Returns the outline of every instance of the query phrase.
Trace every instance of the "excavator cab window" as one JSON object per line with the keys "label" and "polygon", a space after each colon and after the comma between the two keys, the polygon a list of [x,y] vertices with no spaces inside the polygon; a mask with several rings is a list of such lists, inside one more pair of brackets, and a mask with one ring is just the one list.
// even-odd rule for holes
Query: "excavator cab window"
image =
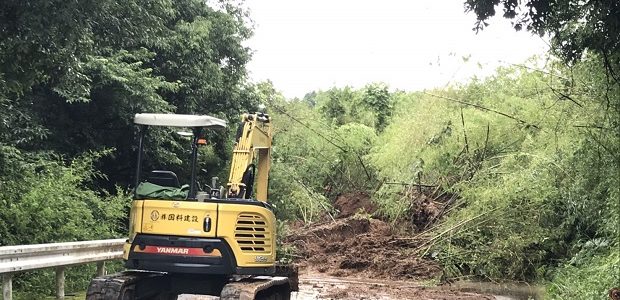
{"label": "excavator cab window", "polygon": [[177,176],[174,172],[170,171],[160,170],[153,170],[149,175],[148,182],[158,185],[162,186],[179,188],[180,184]]}
{"label": "excavator cab window", "polygon": [[[226,128],[226,122],[220,119],[205,115],[164,114],[152,113],[140,113],[135,115],[134,122],[138,127],[138,145],[134,195],[134,199],[144,199],[159,192],[157,187],[161,187],[173,189],[174,197],[185,194],[184,200],[198,200],[197,195],[200,188],[197,178],[198,156],[198,146],[208,144],[203,134],[206,129]],[[142,163],[145,144],[144,141],[148,126],[171,127],[177,128],[178,134],[191,140],[191,156],[189,160],[190,165],[190,180],[188,185],[184,185],[178,188],[179,182],[177,176],[173,172],[165,171],[150,173],[150,177],[145,181],[141,181]],[[161,184],[166,184],[163,186],[152,183],[151,179]]]}

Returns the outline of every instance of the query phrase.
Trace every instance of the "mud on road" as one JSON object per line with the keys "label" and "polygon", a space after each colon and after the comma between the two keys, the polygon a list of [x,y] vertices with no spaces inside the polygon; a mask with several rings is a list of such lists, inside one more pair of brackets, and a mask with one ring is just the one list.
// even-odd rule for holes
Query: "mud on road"
{"label": "mud on road", "polygon": [[[300,277],[299,291],[292,293],[291,300],[329,300],[333,299],[354,300],[414,300],[490,300],[509,299],[474,293],[462,292],[436,288],[424,287],[419,282],[386,280],[373,280],[361,278],[345,277],[333,277],[322,274],[305,274]],[[196,295],[180,295],[178,300],[215,300],[219,297]]]}
{"label": "mud on road", "polygon": [[309,274],[300,277],[300,291],[292,295],[291,300],[345,299],[346,300],[372,299],[383,300],[406,300],[410,299],[431,300],[473,300],[477,299],[488,300],[497,299],[493,296],[426,287],[422,286],[419,282],[386,280],[374,280],[361,278],[350,278],[352,277],[339,278],[327,276],[320,274],[313,275]]}

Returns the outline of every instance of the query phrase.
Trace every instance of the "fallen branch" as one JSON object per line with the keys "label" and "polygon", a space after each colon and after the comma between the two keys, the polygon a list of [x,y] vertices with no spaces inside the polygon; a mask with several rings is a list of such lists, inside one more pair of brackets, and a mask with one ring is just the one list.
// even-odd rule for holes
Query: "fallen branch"
{"label": "fallen branch", "polygon": [[394,185],[412,186],[429,188],[433,188],[438,187],[438,185],[434,185],[415,183],[396,182],[383,182],[383,184]]}
{"label": "fallen branch", "polygon": [[425,94],[434,97],[454,102],[465,105],[474,107],[479,109],[482,110],[494,113],[511,119],[519,122],[526,125],[531,126],[537,129],[541,129],[536,125],[532,124],[523,120],[508,114],[476,104],[470,103],[456,99],[444,96],[433,94],[426,92],[422,92]]}
{"label": "fallen branch", "polygon": [[460,112],[463,129],[464,140],[465,144],[465,149],[466,153],[469,153],[469,147],[467,135],[465,125],[463,111],[462,107],[461,106]]}
{"label": "fallen branch", "polygon": [[453,231],[475,220],[479,219],[479,218],[497,210],[499,208],[495,208],[495,209],[481,213],[469,219],[464,220],[459,222],[455,225],[434,236],[424,243],[417,248],[418,249],[422,249],[422,248],[430,243],[433,243],[444,236],[444,235]]}

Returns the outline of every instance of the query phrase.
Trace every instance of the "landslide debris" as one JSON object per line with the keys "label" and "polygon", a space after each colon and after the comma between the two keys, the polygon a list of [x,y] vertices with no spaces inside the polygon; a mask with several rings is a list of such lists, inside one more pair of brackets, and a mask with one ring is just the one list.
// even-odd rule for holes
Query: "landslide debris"
{"label": "landslide debris", "polygon": [[[351,193],[338,196],[333,203],[338,212],[333,219],[326,215],[322,222],[306,225],[296,223],[289,228],[290,233],[284,240],[285,244],[294,246],[296,250],[295,262],[300,268],[300,283],[301,289],[297,299],[404,299],[455,300],[494,299],[493,296],[452,290],[448,288],[430,288],[419,286],[419,280],[436,279],[441,273],[441,268],[435,261],[422,258],[419,246],[427,243],[429,238],[411,234],[433,222],[440,213],[435,201],[440,198],[421,197],[417,195],[410,197],[413,205],[397,231],[387,223],[377,218],[376,207],[366,193]],[[410,234],[399,234],[408,230]]]}
{"label": "landslide debris", "polygon": [[377,210],[377,206],[372,202],[370,201],[370,197],[368,194],[361,192],[352,192],[354,193],[349,193],[338,195],[336,199],[333,204],[334,208],[338,211],[337,218],[344,218],[349,217],[358,213],[374,214]]}
{"label": "landslide debris", "polygon": [[367,195],[360,193],[339,196],[336,200],[334,206],[340,211],[336,219],[292,229],[293,233],[285,239],[285,243],[294,246],[297,251],[297,263],[308,272],[319,272],[334,276],[368,276],[372,278],[411,279],[427,279],[437,277],[441,270],[436,262],[421,258],[415,247],[424,241],[402,236],[394,233],[386,222],[369,216],[376,211],[376,206],[371,203]]}

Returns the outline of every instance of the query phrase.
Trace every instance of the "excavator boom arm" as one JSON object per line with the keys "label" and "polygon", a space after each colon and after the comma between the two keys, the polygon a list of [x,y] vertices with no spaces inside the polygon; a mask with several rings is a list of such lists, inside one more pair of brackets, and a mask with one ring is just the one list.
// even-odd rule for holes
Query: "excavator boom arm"
{"label": "excavator boom arm", "polygon": [[[243,114],[239,129],[236,138],[234,147],[228,184],[228,197],[239,198],[250,198],[255,181],[256,187],[256,200],[267,202],[268,179],[268,175],[270,167],[270,156],[272,140],[270,117],[262,113],[256,113],[254,114]],[[256,174],[256,180],[253,179]]]}

